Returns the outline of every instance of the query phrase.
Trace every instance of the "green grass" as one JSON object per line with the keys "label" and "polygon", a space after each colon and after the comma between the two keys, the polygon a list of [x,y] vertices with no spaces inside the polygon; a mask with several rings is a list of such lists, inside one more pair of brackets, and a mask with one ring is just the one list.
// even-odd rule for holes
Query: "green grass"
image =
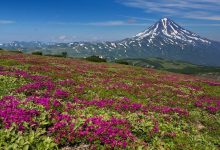
{"label": "green grass", "polygon": [[21,64],[15,60],[10,59],[4,60],[6,59],[1,59],[0,62],[0,66],[15,66]]}
{"label": "green grass", "polygon": [[1,97],[5,95],[9,95],[13,94],[11,92],[15,89],[26,83],[27,82],[23,79],[22,78],[18,79],[14,77],[12,77],[0,75],[0,86],[1,84],[0,93],[0,98],[3,98]]}
{"label": "green grass", "polygon": [[137,59],[130,59],[129,58],[125,59],[117,60],[116,63],[124,64],[128,64],[130,65],[143,67],[159,69],[159,70],[163,70],[176,73],[189,74],[197,75],[198,74],[217,73],[219,73],[220,75],[220,67],[213,67],[197,65],[182,61],[176,61],[168,60],[160,58],[155,58]]}

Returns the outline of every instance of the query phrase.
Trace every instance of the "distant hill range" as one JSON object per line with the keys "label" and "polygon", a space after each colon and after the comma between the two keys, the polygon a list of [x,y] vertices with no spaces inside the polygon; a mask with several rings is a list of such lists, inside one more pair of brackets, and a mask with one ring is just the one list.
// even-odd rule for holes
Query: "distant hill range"
{"label": "distant hill range", "polygon": [[166,71],[177,73],[186,74],[197,75],[207,77],[210,79],[215,79],[220,80],[220,67],[216,67],[197,65],[182,61],[172,60],[166,60],[166,59],[151,57],[153,58],[128,58],[117,60],[114,62],[121,64],[129,65],[134,66],[149,68]]}
{"label": "distant hill range", "polygon": [[96,55],[110,59],[135,58],[158,57],[171,60],[180,60],[189,62],[201,65],[220,66],[220,42],[213,41],[202,37],[194,33],[183,28],[169,18],[163,18],[150,27],[146,30],[142,32],[131,38],[128,38],[120,41],[110,42],[104,42],[96,43],[84,42],[62,43],[52,43],[30,42],[16,42],[1,44],[0,47],[5,49],[16,50],[20,50],[26,52],[41,51],[45,54],[55,54],[64,52],[68,52],[68,56],[77,57],[85,57],[93,55]]}

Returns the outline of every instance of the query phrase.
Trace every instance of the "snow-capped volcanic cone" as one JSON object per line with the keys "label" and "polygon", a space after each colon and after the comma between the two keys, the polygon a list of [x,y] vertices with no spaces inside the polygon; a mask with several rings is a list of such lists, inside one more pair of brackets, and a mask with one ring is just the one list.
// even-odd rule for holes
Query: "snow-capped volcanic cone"
{"label": "snow-capped volcanic cone", "polygon": [[174,44],[176,43],[176,40],[178,40],[178,42],[189,44],[195,44],[198,42],[206,43],[207,44],[212,44],[210,43],[212,42],[205,38],[203,38],[196,34],[183,28],[176,23],[171,20],[172,19],[167,18],[163,18],[152,26],[143,32],[137,34],[134,39],[139,40],[143,40],[145,39],[150,42],[148,43],[153,43],[153,41],[159,42],[158,41],[158,39],[162,39],[159,41],[165,44],[167,43]]}
{"label": "snow-capped volcanic cone", "polygon": [[95,43],[87,42],[56,43],[52,44],[48,44],[36,42],[14,42],[6,44],[1,45],[0,47],[13,50],[15,49],[24,50],[24,52],[29,52],[37,50],[41,50],[50,53],[60,53],[60,51],[66,51],[68,54],[68,56],[83,57],[94,55],[98,55],[107,58],[111,59],[124,58],[135,58],[158,57],[174,60],[179,60],[188,61],[196,64],[209,65],[215,65],[220,66],[220,43],[215,41],[210,40],[202,37],[197,34],[185,29],[170,19],[168,18],[161,19],[144,31],[137,34],[136,36],[122,40],[113,42],[99,42]]}

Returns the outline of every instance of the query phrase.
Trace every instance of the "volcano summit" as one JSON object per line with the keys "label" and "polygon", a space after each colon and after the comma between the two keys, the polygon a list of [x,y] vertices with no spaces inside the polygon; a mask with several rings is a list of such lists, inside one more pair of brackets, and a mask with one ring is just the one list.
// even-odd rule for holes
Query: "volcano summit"
{"label": "volcano summit", "polygon": [[136,36],[122,40],[113,42],[102,42],[98,43],[82,42],[62,43],[58,43],[48,44],[37,42],[14,42],[0,45],[2,48],[13,49],[17,49],[21,50],[25,52],[29,52],[39,50],[45,53],[54,53],[64,51],[68,53],[68,56],[79,57],[85,57],[93,55],[97,55],[111,59],[128,58],[138,58],[155,57],[159,57],[172,60],[180,60],[202,65],[209,65],[220,66],[220,43],[215,41],[210,40],[202,37],[190,31],[185,29],[176,23],[172,20],[168,18],[161,19],[144,31],[137,34]]}

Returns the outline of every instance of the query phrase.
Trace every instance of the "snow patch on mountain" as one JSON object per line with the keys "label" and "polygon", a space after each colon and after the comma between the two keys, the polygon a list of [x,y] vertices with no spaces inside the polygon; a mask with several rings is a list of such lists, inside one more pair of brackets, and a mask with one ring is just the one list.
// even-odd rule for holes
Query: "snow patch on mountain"
{"label": "snow patch on mountain", "polygon": [[[149,43],[155,43],[153,42],[160,43],[166,40],[166,41],[177,40],[181,41],[183,43],[187,43],[195,45],[195,44],[199,42],[207,44],[211,44],[211,41],[208,40],[199,36],[198,35],[187,30],[183,28],[171,20],[167,18],[164,18],[162,19],[152,26],[150,27],[146,30],[137,34],[137,35],[133,37],[134,39],[139,41],[143,40]],[[174,43],[173,41],[169,43],[166,42],[166,44],[172,44]],[[162,40],[158,42],[159,39],[164,39]],[[164,42],[163,44],[165,44]]]}

